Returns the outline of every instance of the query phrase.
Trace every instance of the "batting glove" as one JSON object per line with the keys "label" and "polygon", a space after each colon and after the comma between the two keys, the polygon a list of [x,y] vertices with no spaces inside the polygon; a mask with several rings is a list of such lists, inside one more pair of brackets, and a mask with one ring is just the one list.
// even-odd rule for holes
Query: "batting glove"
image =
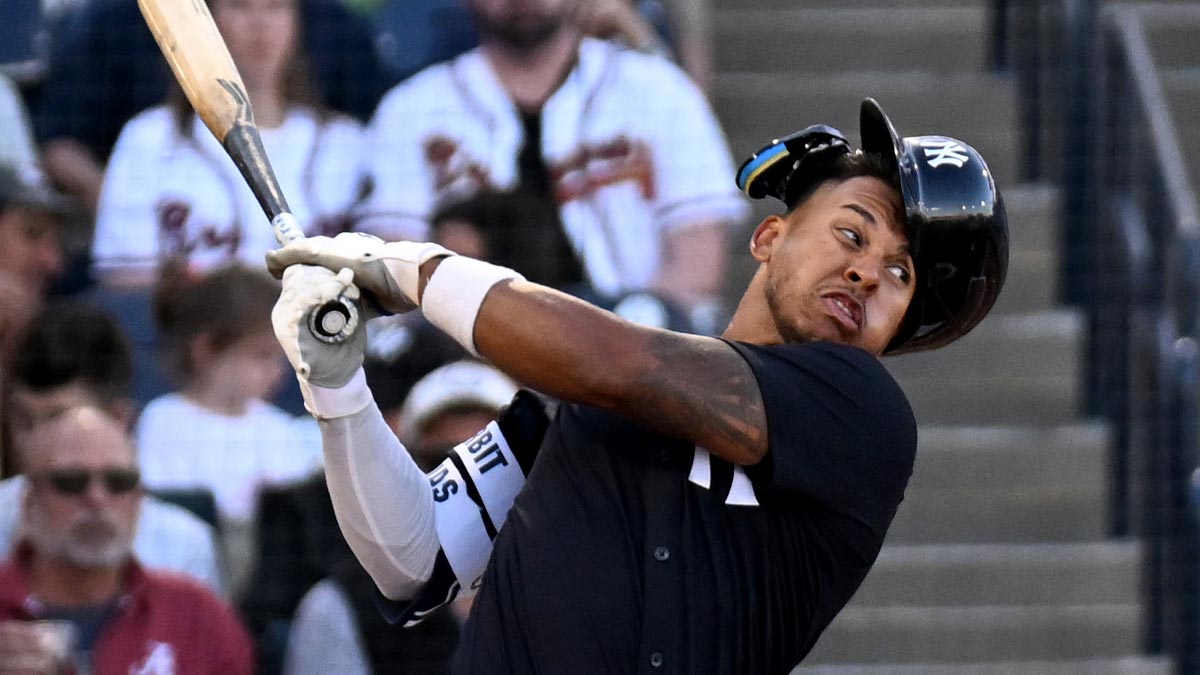
{"label": "batting glove", "polygon": [[352,270],[356,285],[370,293],[380,309],[393,314],[406,312],[417,307],[419,269],[422,264],[435,257],[455,255],[438,244],[402,241],[388,243],[376,237],[360,233],[342,233],[331,239],[323,236],[302,239],[267,253],[267,266],[277,278],[292,265],[316,265],[335,272],[345,269]]}
{"label": "batting glove", "polygon": [[367,332],[361,328],[352,332],[347,340],[339,343],[331,343],[317,339],[309,329],[308,316],[314,309],[340,297],[357,303],[360,290],[353,284],[354,274],[349,268],[335,273],[321,267],[294,265],[283,270],[281,294],[272,311],[271,319],[275,335],[296,373],[307,410],[318,419],[329,419],[353,414],[367,407],[372,399],[362,369]]}

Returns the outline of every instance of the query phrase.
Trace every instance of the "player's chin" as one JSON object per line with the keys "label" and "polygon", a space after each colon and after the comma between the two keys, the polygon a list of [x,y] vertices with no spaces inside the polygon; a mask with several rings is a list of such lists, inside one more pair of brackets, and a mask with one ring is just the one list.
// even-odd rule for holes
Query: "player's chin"
{"label": "player's chin", "polygon": [[873,331],[847,329],[834,320],[829,326],[824,326],[814,339],[822,341],[854,347],[868,352],[875,355],[880,355],[887,344],[887,340],[881,338]]}

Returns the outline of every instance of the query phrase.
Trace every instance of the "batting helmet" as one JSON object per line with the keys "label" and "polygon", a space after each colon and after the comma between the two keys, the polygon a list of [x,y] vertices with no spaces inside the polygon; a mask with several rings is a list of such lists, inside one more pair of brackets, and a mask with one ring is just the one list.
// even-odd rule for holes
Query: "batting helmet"
{"label": "batting helmet", "polygon": [[[904,203],[907,235],[916,269],[917,287],[904,319],[884,353],[895,354],[941,347],[966,334],[984,318],[995,302],[1005,280],[1008,258],[1008,227],[1002,199],[985,162],[975,149],[956,139],[943,136],[900,137],[877,102],[869,98],[862,102],[860,122],[863,152],[880,156],[890,169]],[[829,126],[817,125],[773,142],[743,163],[736,175],[737,186],[751,198],[776,197],[790,208],[818,182],[829,176],[828,170],[837,159],[854,151],[841,133]]]}

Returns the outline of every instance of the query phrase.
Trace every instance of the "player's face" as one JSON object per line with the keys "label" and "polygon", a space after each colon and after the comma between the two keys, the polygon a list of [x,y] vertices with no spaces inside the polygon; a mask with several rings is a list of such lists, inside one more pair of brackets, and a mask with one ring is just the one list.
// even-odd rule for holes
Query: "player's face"
{"label": "player's face", "polygon": [[499,42],[512,49],[525,50],[536,48],[555,36],[563,26],[567,24],[577,9],[578,0],[471,0],[471,6],[479,29],[483,36]]}
{"label": "player's face", "polygon": [[827,182],[789,215],[767,218],[756,231],[753,247],[755,257],[766,264],[766,301],[778,335],[784,342],[828,341],[852,345],[879,355],[898,329],[915,291],[915,272],[901,218],[901,205],[898,193],[881,180],[859,176],[842,182]]}
{"label": "player's face", "polygon": [[293,55],[298,30],[296,5],[294,0],[211,0],[212,13],[243,79],[252,87],[262,83],[281,83],[288,61]]}

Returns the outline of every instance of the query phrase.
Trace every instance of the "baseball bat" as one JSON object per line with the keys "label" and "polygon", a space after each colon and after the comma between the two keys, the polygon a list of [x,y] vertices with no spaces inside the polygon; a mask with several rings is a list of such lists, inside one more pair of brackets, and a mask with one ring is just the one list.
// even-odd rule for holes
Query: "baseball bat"
{"label": "baseball bat", "polygon": [[[282,245],[304,237],[296,219],[290,211],[262,143],[243,81],[209,11],[205,0],[138,0],[139,7],[174,75],[196,113],[221,144],[238,169],[271,223],[277,242]],[[344,297],[313,310],[308,317],[309,330],[317,339],[327,342],[342,342],[358,327],[358,313],[353,304]]]}

